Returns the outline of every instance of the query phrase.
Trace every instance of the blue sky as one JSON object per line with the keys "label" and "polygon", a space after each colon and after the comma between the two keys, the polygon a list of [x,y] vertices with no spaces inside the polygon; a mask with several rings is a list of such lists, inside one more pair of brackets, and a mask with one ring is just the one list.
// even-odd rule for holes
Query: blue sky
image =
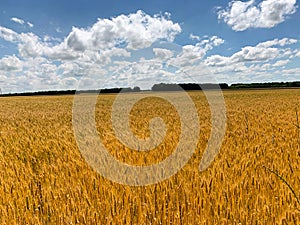
{"label": "blue sky", "polygon": [[89,88],[98,88],[120,86],[140,86],[148,89],[152,84],[160,82],[207,82],[211,81],[231,83],[244,82],[288,81],[300,80],[300,33],[299,28],[300,15],[297,0],[269,0],[223,1],[217,0],[197,1],[159,0],[145,1],[136,0],[114,1],[86,1],[82,0],[68,1],[64,0],[56,1],[34,0],[23,1],[12,0],[0,2],[0,87],[3,92],[12,92],[63,89]]}

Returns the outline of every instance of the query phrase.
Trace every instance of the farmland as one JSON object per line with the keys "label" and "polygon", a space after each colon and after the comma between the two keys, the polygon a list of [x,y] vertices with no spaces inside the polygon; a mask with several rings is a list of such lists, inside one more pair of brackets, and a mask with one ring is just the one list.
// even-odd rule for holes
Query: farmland
{"label": "farmland", "polygon": [[[72,123],[73,96],[3,97],[0,101],[0,224],[7,224],[300,224],[300,129],[298,119],[300,115],[300,89],[295,89],[269,90],[234,90],[224,91],[227,114],[227,130],[219,153],[212,164],[207,170],[200,172],[198,168],[210,134],[210,113],[209,106],[202,92],[189,92],[195,104],[199,115],[201,129],[197,149],[186,165],[174,176],[157,184],[137,187],[121,185],[104,178],[89,166],[79,151],[74,134]],[[148,152],[139,152],[126,147],[115,137],[111,123],[111,109],[116,95],[105,94],[99,97],[96,109],[96,117],[97,129],[105,147],[118,160],[134,165],[148,165],[159,162],[171,154],[179,139],[180,123],[176,109],[166,101],[158,98],[147,98],[136,104],[132,110],[130,127],[135,135],[143,139],[149,135],[149,120],[154,116],[159,116],[164,120],[168,129],[163,143],[155,149]]]}

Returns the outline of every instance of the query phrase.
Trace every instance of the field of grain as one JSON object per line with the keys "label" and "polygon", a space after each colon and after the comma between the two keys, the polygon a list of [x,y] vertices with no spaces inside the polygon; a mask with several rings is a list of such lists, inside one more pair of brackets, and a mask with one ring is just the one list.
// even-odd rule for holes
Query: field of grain
{"label": "field of grain", "polygon": [[[219,153],[210,167],[202,173],[198,169],[209,136],[210,126],[210,111],[204,95],[200,92],[189,93],[195,104],[199,114],[201,130],[198,144],[194,154],[182,170],[169,179],[154,185],[135,187],[118,184],[102,177],[86,163],[79,150],[75,139],[72,124],[72,114],[73,96],[6,97],[0,98],[0,224],[184,224],[300,224],[300,120],[300,89],[278,90],[224,91],[227,113],[227,130]],[[134,165],[147,165],[159,162],[171,154],[179,138],[180,125],[178,115],[174,107],[162,99],[148,98],[137,103],[131,113],[131,128],[137,136],[143,138],[149,136],[148,121],[154,116],[159,116],[165,120],[168,129],[163,143],[148,153],[135,151],[124,146],[116,138],[112,128],[110,114],[115,95],[101,95],[97,103],[96,114],[97,129],[104,144],[110,153],[119,160]]]}

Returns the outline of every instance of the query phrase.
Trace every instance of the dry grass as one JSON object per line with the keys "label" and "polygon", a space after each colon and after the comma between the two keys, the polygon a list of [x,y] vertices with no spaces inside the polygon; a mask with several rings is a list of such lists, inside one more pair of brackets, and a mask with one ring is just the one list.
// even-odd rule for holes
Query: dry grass
{"label": "dry grass", "polygon": [[[175,176],[158,184],[144,187],[133,187],[125,186],[106,180],[89,167],[81,156],[74,137],[72,125],[72,96],[34,97],[20,97],[0,98],[0,223],[5,224],[220,224],[300,224],[300,207],[295,196],[300,197],[300,133],[296,114],[300,109],[300,89],[286,90],[224,91],[227,109],[227,131],[220,153],[210,167],[201,173],[197,170],[209,136],[210,116],[208,105],[203,94],[198,92],[190,93],[199,111],[201,131],[198,147],[186,166]],[[171,105],[161,99],[149,98],[136,105],[133,110],[131,127],[138,137],[146,137],[149,133],[147,124],[152,115],[159,115],[166,120],[168,131],[164,143],[154,150],[147,154],[131,150],[123,146],[114,136],[110,122],[110,111],[115,95],[106,95],[99,98],[97,113],[98,131],[110,153],[121,161],[138,165],[145,165],[160,161],[169,155],[178,140],[178,129],[180,125],[177,113]]]}

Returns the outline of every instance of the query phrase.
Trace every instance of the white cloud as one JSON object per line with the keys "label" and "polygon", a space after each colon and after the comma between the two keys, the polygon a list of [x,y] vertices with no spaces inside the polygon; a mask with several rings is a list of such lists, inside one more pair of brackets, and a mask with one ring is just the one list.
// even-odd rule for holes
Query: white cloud
{"label": "white cloud", "polygon": [[218,18],[223,19],[225,23],[229,25],[233,30],[238,31],[243,31],[250,28],[271,28],[285,21],[288,15],[294,14],[297,8],[296,4],[296,0],[265,0],[257,5],[255,0],[250,0],[245,2],[239,1],[231,1],[227,9],[223,9],[218,11]]}
{"label": "white cloud", "polygon": [[52,37],[48,35],[45,35],[43,39],[44,42],[61,42],[61,39],[59,38]]}
{"label": "white cloud", "polygon": [[285,69],[289,67],[288,63],[297,55],[298,51],[287,47],[298,42],[294,39],[284,38],[282,39],[275,39],[259,43],[255,46],[246,46],[229,56],[215,55],[210,56],[205,59],[205,63],[209,68],[212,74],[220,79],[219,81],[230,83],[243,82],[261,82],[279,80],[292,80],[299,79],[300,74],[298,69]]}
{"label": "white cloud", "polygon": [[291,74],[296,74],[300,75],[300,68],[295,68],[291,69],[283,70],[284,73]]}
{"label": "white cloud", "polygon": [[54,45],[48,42],[58,41],[58,39],[47,37],[42,40],[36,35],[32,33],[18,33],[10,29],[0,26],[0,38],[13,43],[17,43],[18,47],[19,54],[24,58],[31,58],[44,56],[48,57],[52,59],[63,60],[71,60],[79,57],[81,55],[73,50],[68,48],[65,42],[62,42],[58,44]]}
{"label": "white cloud", "polygon": [[164,60],[168,59],[172,57],[174,53],[170,50],[161,48],[153,48],[153,51],[156,57],[162,60]]}
{"label": "white cloud", "polygon": [[33,24],[29,22],[25,22],[24,20],[16,17],[12,17],[11,20],[12,21],[19,24],[24,25],[26,23],[28,27],[29,26],[31,28],[35,26]]}
{"label": "white cloud", "polygon": [[190,65],[195,63],[202,59],[206,54],[207,52],[215,47],[220,45],[224,43],[223,39],[216,36],[212,36],[212,37],[202,40],[198,43],[195,45],[186,45],[182,47],[182,52],[175,57],[170,60],[169,59],[169,64],[174,66],[179,67]]}
{"label": "white cloud", "polygon": [[298,42],[296,39],[282,38],[284,39],[276,39],[268,41],[263,42],[258,44],[257,46],[260,47],[270,47],[278,45],[282,47],[288,45],[294,44]]}
{"label": "white cloud", "polygon": [[273,59],[274,59],[280,55],[280,53],[279,49],[275,48],[266,48],[257,46],[253,47],[251,46],[247,46],[240,49],[242,50],[232,55],[230,59],[231,59],[232,62],[252,62],[267,61]]}
{"label": "white cloud", "polygon": [[210,42],[211,42],[209,45],[209,41],[207,47],[209,48],[208,50],[212,49],[213,47],[218,46],[224,43],[225,41],[223,39],[216,36],[214,36],[210,38]]}
{"label": "white cloud", "polygon": [[1,58],[0,61],[0,70],[8,72],[11,71],[21,71],[23,64],[21,60],[17,57],[14,54],[13,56],[9,56]]}
{"label": "white cloud", "polygon": [[14,31],[10,29],[0,26],[0,38],[1,38],[7,41],[12,42],[16,42],[18,39],[18,34]]}
{"label": "white cloud", "polygon": [[155,42],[159,40],[164,40],[173,41],[176,35],[181,32],[180,26],[169,19],[170,14],[150,16],[141,11],[136,12],[128,15],[122,15],[109,19],[99,19],[91,28],[78,28],[74,27],[70,33],[62,42],[52,37],[46,36],[42,39],[33,33],[17,33],[10,29],[0,26],[0,37],[8,41],[13,42],[18,44],[18,49],[20,54],[23,58],[38,57],[44,56],[54,60],[72,60],[84,57],[86,58],[93,54],[96,56],[101,52],[102,62],[109,62],[109,58],[115,56],[124,57],[128,57],[130,53],[123,48],[130,50],[136,50],[145,48],[150,46]]}
{"label": "white cloud", "polygon": [[20,34],[10,29],[3,27],[0,26],[0,38],[1,38],[7,41],[18,44],[18,49],[21,56],[25,58],[30,57],[35,57],[42,56],[47,48],[49,48],[48,44],[42,42],[39,37],[32,33],[22,33]]}
{"label": "white cloud", "polygon": [[94,24],[91,28],[85,29],[73,27],[72,31],[66,39],[67,46],[77,51],[82,51],[94,49],[94,50],[107,49],[121,44],[126,45],[128,49],[133,49],[133,50],[145,48],[151,46],[151,44],[158,40],[165,39],[169,41],[173,41],[176,35],[182,31],[178,23],[174,23],[170,20],[160,15],[150,16],[141,11],[137,11],[136,13],[118,16],[111,19],[98,19],[98,22]]}
{"label": "white cloud", "polygon": [[78,82],[78,80],[76,78],[72,77],[68,77],[61,80],[61,85],[65,88],[67,87],[69,89],[76,89]]}
{"label": "white cloud", "polygon": [[191,40],[195,40],[200,41],[200,37],[196,35],[192,34],[191,33],[189,37]]}
{"label": "white cloud", "polygon": [[131,53],[125,49],[119,48],[113,48],[103,51],[101,55],[104,55],[110,57],[130,57],[131,55]]}
{"label": "white cloud", "polygon": [[12,16],[11,21],[12,21],[16,23],[18,23],[22,25],[26,22],[25,21],[19,18],[13,17]]}
{"label": "white cloud", "polygon": [[276,62],[272,65],[275,67],[282,67],[289,63],[291,61],[289,60],[280,60]]}
{"label": "white cloud", "polygon": [[236,63],[262,62],[270,61],[270,60],[282,57],[287,57],[293,55],[293,52],[288,48],[281,48],[298,42],[294,39],[284,38],[282,39],[276,39],[259,43],[255,46],[245,46],[239,51],[228,57],[217,55],[213,55],[208,57],[205,61],[208,66],[223,66]]}
{"label": "white cloud", "polygon": [[224,66],[228,65],[230,61],[229,57],[222,56],[218,55],[211,55],[213,56],[209,56],[205,61],[208,66]]}
{"label": "white cloud", "polygon": [[[7,76],[5,76],[5,75],[0,73],[0,84],[5,83],[7,80]],[[2,90],[1,89],[1,91],[2,91]]]}
{"label": "white cloud", "polygon": [[29,22],[27,22],[27,24],[30,28],[34,27],[34,24],[33,24]]}
{"label": "white cloud", "polygon": [[29,57],[33,57],[42,56],[43,54],[44,46],[45,46],[41,41],[39,37],[32,33],[21,33],[18,37],[20,43],[18,45],[20,55],[25,58]]}

